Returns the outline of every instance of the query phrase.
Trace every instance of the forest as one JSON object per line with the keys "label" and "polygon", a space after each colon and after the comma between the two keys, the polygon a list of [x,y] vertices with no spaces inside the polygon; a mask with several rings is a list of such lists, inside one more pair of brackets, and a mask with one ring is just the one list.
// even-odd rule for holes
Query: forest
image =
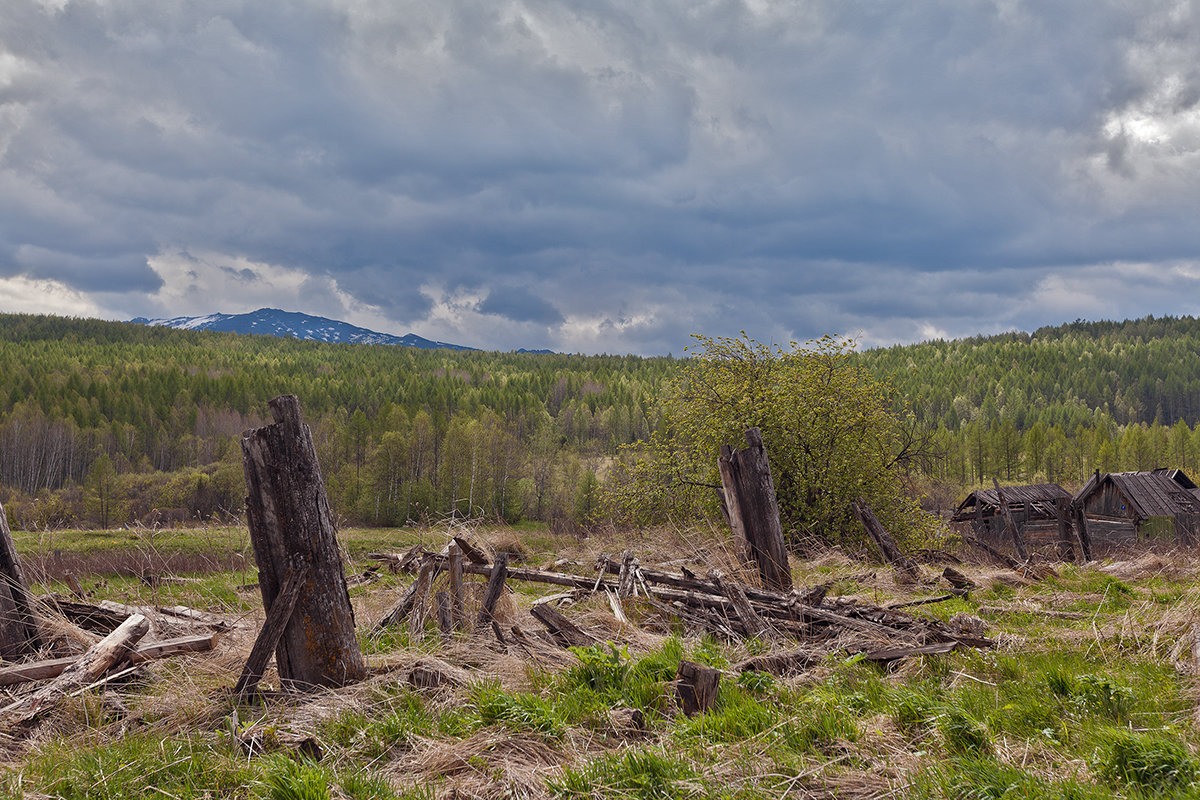
{"label": "forest", "polygon": [[[15,527],[162,525],[240,515],[242,503],[241,432],[266,423],[266,401],[277,394],[297,393],[313,432],[335,514],[345,523],[388,526],[445,518],[480,518],[511,523],[534,520],[562,530],[590,524],[604,517],[603,488],[612,466],[663,425],[662,391],[678,374],[682,359],[451,351],[321,343],[31,315],[0,315],[0,497]],[[865,350],[854,355],[919,425],[926,458],[915,461],[909,479],[931,508],[945,508],[971,487],[992,481],[1080,483],[1093,469],[1195,468],[1200,454],[1200,320],[1149,317],[1131,322],[1077,322],[1037,331]]]}

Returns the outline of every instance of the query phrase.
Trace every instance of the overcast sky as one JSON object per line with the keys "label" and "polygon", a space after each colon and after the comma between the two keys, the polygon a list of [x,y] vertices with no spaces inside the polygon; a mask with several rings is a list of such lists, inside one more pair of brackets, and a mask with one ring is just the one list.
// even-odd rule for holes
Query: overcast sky
{"label": "overcast sky", "polygon": [[488,348],[544,347],[585,352],[681,353],[692,332],[784,341],[840,332],[876,345],[1091,319],[1200,313],[1200,9],[1197,2],[1010,1],[526,0],[313,0],[0,0],[0,310],[121,318],[247,311],[265,305],[337,318],[373,328]]}

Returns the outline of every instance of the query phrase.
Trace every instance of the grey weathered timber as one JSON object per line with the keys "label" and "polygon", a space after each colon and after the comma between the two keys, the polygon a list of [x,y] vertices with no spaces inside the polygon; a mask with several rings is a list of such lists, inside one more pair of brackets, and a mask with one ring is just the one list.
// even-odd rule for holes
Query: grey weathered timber
{"label": "grey weathered timber", "polygon": [[149,630],[149,621],[142,615],[133,615],[107,636],[92,646],[52,681],[35,692],[24,696],[0,711],[0,723],[8,724],[29,722],[63,698],[71,691],[90,684],[114,667],[126,660],[134,647]]}
{"label": "grey weathered timber", "polygon": [[585,632],[559,612],[546,603],[541,603],[531,607],[530,611],[531,615],[544,625],[551,636],[560,644],[565,647],[586,647],[596,643],[596,639]]}
{"label": "grey weathered timber", "polygon": [[40,644],[39,628],[32,598],[12,538],[4,508],[0,504],[0,658],[11,660],[36,651]]}
{"label": "grey weathered timber", "polygon": [[1076,531],[1078,536],[1083,557],[1085,562],[1089,562],[1093,560],[1090,533],[1087,522],[1086,512],[1082,504],[1078,506],[1073,506],[1073,510],[1076,523]]}
{"label": "grey weathered timber", "polygon": [[723,574],[718,570],[711,570],[708,576],[722,594],[732,602],[738,619],[746,635],[751,638],[770,638],[773,633],[766,622],[754,609],[744,592],[738,584],[724,580]]}
{"label": "grey weathered timber", "polygon": [[690,661],[681,661],[677,670],[676,683],[676,693],[683,711],[689,717],[697,713],[709,710],[717,699],[721,673],[717,670]]}
{"label": "grey weathered timber", "polygon": [[851,509],[878,547],[885,558],[896,570],[897,579],[901,582],[912,583],[919,579],[920,575],[917,565],[901,551],[889,533],[879,521],[874,512],[860,499],[851,503]]}
{"label": "grey weathered timber", "polygon": [[1059,498],[1055,504],[1059,538],[1058,545],[1060,558],[1065,562],[1071,563],[1075,562],[1074,534],[1069,516],[1070,499]]}
{"label": "grey weathered timber", "polygon": [[463,589],[463,553],[457,542],[452,542],[448,548],[449,578],[449,592],[453,627],[458,630],[466,630],[466,618]]}
{"label": "grey weathered timber", "polygon": [[293,562],[286,575],[280,592],[274,599],[237,682],[233,693],[241,699],[254,695],[273,652],[277,652],[279,642],[294,612],[298,600],[311,571],[309,566],[297,558]]}
{"label": "grey weathered timber", "polygon": [[622,561],[618,579],[617,596],[622,599],[632,597],[635,592],[636,571],[638,567],[638,561],[631,550],[625,550],[622,555]]}
{"label": "grey weathered timber", "polygon": [[459,547],[468,560],[473,563],[482,565],[486,565],[490,563],[486,553],[481,549],[463,537],[455,536],[453,540]]}
{"label": "grey weathered timber", "polygon": [[976,583],[961,572],[947,565],[942,573],[944,578],[956,589],[966,592],[976,588]]}
{"label": "grey weathered timber", "polygon": [[502,552],[497,554],[494,565],[491,570],[481,605],[480,612],[477,619],[477,627],[482,626],[495,621],[494,614],[495,606],[505,586],[508,572],[507,566],[508,554]]}
{"label": "grey weathered timber", "polygon": [[435,566],[433,558],[426,556],[421,562],[418,572],[412,610],[409,620],[409,634],[412,641],[419,641],[423,636],[429,608],[428,598]]}
{"label": "grey weathered timber", "polygon": [[302,421],[298,398],[285,394],[268,403],[275,423],[244,433],[241,441],[247,489],[246,507],[250,535],[259,571],[259,582],[265,608],[270,609],[281,589],[290,564],[298,558],[309,566],[309,574],[275,652],[281,681],[289,687],[341,686],[363,679],[368,672],[355,635],[355,623],[336,534],[310,430]]}
{"label": "grey weathered timber", "polygon": [[759,428],[751,428],[744,432],[748,445],[744,450],[734,451],[730,448],[723,448],[718,464],[726,497],[726,504],[735,537],[740,537],[745,554],[755,563],[765,586],[784,592],[792,591],[792,580],[783,535],[781,522],[767,454]]}
{"label": "grey weathered timber", "polygon": [[1017,554],[1021,561],[1026,562],[1030,559],[1025,543],[1023,533],[1014,520],[1006,498],[997,480],[993,477],[993,482],[999,501],[1000,510],[1013,543]]}
{"label": "grey weathered timber", "polygon": [[[180,637],[148,644],[139,644],[129,655],[129,663],[133,665],[181,654],[206,651],[213,649],[220,634],[211,633],[203,635]],[[18,664],[0,668],[0,686],[7,686],[54,678],[60,675],[79,660],[79,655],[61,658]]]}
{"label": "grey weathered timber", "polygon": [[443,590],[436,593],[435,596],[436,618],[439,630],[444,638],[452,636],[454,628],[451,605],[451,600],[448,592]]}

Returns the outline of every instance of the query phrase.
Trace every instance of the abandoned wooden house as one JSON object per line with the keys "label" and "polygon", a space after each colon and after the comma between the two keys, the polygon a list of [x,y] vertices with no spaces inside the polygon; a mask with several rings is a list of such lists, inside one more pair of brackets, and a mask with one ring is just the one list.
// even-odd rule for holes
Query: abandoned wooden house
{"label": "abandoned wooden house", "polygon": [[[1031,546],[1038,547],[1056,542],[1059,538],[1059,506],[1066,512],[1071,502],[1071,494],[1056,483],[1002,487],[1003,495],[1014,522],[1021,530]],[[996,489],[981,489],[972,492],[959,504],[950,519],[950,523],[971,523],[974,536],[994,545],[1008,542],[999,494]]]}
{"label": "abandoned wooden house", "polygon": [[1095,546],[1115,546],[1146,542],[1158,542],[1172,544],[1193,544],[1200,540],[1196,533],[1200,527],[1200,489],[1181,469],[1164,469],[1140,472],[1094,473],[1073,498],[1077,525],[1086,525],[1086,532]]}

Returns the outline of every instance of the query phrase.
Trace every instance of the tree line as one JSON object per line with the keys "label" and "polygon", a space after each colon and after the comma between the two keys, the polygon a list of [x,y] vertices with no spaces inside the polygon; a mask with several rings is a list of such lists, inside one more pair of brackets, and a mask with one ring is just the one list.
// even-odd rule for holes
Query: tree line
{"label": "tree line", "polygon": [[[622,452],[668,432],[667,391],[687,359],[469,352],[322,343],[31,315],[0,315],[0,497],[19,526],[152,524],[239,514],[243,503],[239,440],[243,430],[266,423],[266,400],[283,393],[298,394],[314,434],[335,512],[348,524],[388,525],[453,516],[576,526],[597,516],[601,485],[612,479]],[[905,462],[910,487],[949,498],[989,481],[1079,483],[1092,471],[1200,465],[1200,320],[1150,317],[1127,322],[1075,323],[1036,331],[861,351],[848,356],[876,380],[890,384],[890,395],[915,426],[903,444],[923,456]]]}

